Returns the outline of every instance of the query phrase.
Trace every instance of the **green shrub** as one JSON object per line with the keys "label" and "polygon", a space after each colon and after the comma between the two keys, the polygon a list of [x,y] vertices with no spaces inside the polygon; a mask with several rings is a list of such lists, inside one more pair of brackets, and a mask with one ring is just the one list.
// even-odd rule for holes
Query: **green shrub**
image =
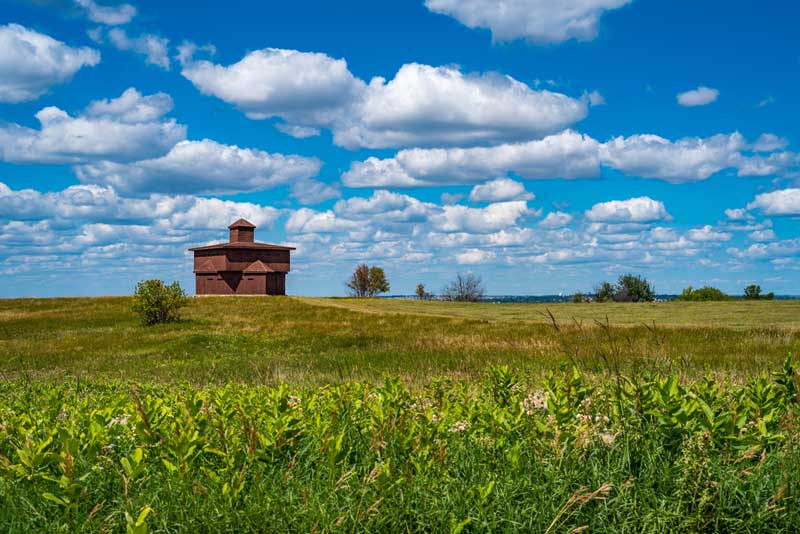
{"label": "green shrub", "polygon": [[720,301],[731,300],[731,297],[726,294],[719,289],[709,286],[705,286],[696,290],[691,287],[693,286],[687,286],[677,300],[685,301]]}
{"label": "green shrub", "polygon": [[606,281],[601,283],[595,290],[596,295],[595,297],[598,302],[606,302],[613,301],[617,290],[615,286],[609,282]]}
{"label": "green shrub", "polygon": [[654,301],[656,296],[653,288],[649,281],[639,275],[627,274],[620,276],[617,286],[617,289],[614,300],[618,302],[650,302]]}
{"label": "green shrub", "polygon": [[623,302],[651,302],[655,300],[656,296],[655,292],[649,281],[639,275],[627,274],[619,277],[618,283],[615,285],[608,282],[603,282],[595,289],[596,295],[595,297],[598,302],[606,302],[610,301]]}
{"label": "green shrub", "polygon": [[177,281],[169,285],[158,279],[152,279],[139,282],[136,287],[134,298],[133,311],[141,315],[142,323],[146,326],[177,321],[179,317],[180,309],[188,304],[186,294]]}
{"label": "green shrub", "polygon": [[584,301],[584,296],[581,292],[577,292],[572,295],[571,300],[572,303],[583,303]]}
{"label": "green shrub", "polygon": [[761,286],[753,284],[746,287],[744,291],[744,300],[774,300],[774,293],[772,292],[766,294],[762,294]]}

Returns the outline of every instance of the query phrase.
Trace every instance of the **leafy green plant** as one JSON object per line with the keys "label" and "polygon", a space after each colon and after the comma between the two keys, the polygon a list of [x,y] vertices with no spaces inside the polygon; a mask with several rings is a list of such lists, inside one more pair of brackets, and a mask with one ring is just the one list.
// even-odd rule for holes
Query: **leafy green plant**
{"label": "leafy green plant", "polygon": [[705,286],[694,290],[692,286],[689,286],[683,290],[677,300],[684,301],[720,301],[731,300],[732,298],[720,290],[720,289],[709,286]]}
{"label": "leafy green plant", "polygon": [[800,414],[797,363],[789,357],[781,368],[739,384],[719,383],[711,377],[689,383],[676,375],[617,376],[614,380],[593,380],[573,365],[552,373],[541,384],[508,366],[488,367],[482,380],[441,378],[411,390],[400,378],[386,376],[381,383],[353,382],[315,387],[229,385],[214,387],[147,385],[69,380],[60,383],[24,380],[0,383],[0,532],[58,531],[123,531],[133,534],[161,531],[263,531],[267,524],[272,531],[405,531],[620,532],[634,525],[636,531],[792,531],[800,519],[800,497],[794,476],[800,466]]}
{"label": "leafy green plant", "polygon": [[186,294],[177,281],[167,285],[162,281],[157,279],[152,279],[139,282],[136,287],[132,309],[139,314],[144,325],[152,325],[177,321],[180,317],[180,309],[188,304]]}

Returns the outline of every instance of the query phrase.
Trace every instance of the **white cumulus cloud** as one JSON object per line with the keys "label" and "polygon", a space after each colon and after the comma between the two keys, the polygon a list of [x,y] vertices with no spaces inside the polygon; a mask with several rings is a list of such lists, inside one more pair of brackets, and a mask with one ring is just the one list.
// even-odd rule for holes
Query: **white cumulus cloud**
{"label": "white cumulus cloud", "polygon": [[0,102],[15,103],[33,100],[47,92],[52,86],[70,81],[74,74],[82,68],[97,65],[100,61],[100,54],[96,50],[86,47],[75,48],[44,34],[29,29],[17,24],[0,25]]}
{"label": "white cumulus cloud", "polygon": [[466,264],[466,265],[486,263],[496,258],[496,253],[490,250],[472,249],[468,249],[463,252],[455,254],[456,260],[458,264]]}
{"label": "white cumulus cloud", "polygon": [[433,12],[450,16],[470,28],[487,28],[491,30],[493,39],[497,41],[524,39],[537,43],[558,43],[573,39],[585,41],[594,39],[598,32],[599,21],[604,12],[622,7],[633,0],[560,0],[556,2],[545,0],[505,0],[501,2],[494,0],[426,0],[425,6]]}
{"label": "white cumulus cloud", "polygon": [[515,226],[528,214],[527,201],[510,201],[490,204],[483,208],[474,208],[458,205],[444,206],[441,212],[431,217],[431,223],[436,230],[447,232],[454,232],[463,231],[471,233],[489,233]]}
{"label": "white cumulus cloud", "polygon": [[169,40],[166,38],[151,34],[142,34],[138,36],[129,36],[127,32],[121,28],[112,28],[107,33],[107,37],[110,43],[116,48],[122,51],[130,51],[145,57],[145,62],[149,64],[157,66],[166,70],[170,69],[170,61],[168,52]]}
{"label": "white cumulus cloud", "polygon": [[748,210],[758,209],[766,215],[774,215],[778,216],[785,215],[800,215],[800,188],[790,188],[757,195],[754,200],[747,205]]}
{"label": "white cumulus cloud", "polygon": [[687,233],[688,240],[689,239],[696,242],[709,242],[728,241],[732,239],[732,233],[716,231],[711,225],[706,225],[701,227],[690,229]]}
{"label": "white cumulus cloud", "polygon": [[206,60],[188,60],[183,66],[182,75],[191,81],[202,93],[216,97],[234,105],[252,119],[262,119],[277,116],[292,124],[310,126],[330,126],[336,119],[340,118],[365,90],[366,85],[350,73],[345,60],[332,58],[322,53],[309,53],[283,49],[268,48],[251,52],[238,62],[228,66],[219,65]]}
{"label": "white cumulus cloud", "polygon": [[145,192],[211,194],[227,194],[262,190],[309,179],[318,173],[322,163],[317,159],[300,156],[268,153],[262,150],[243,148],[233,145],[226,145],[207,139],[197,141],[182,141],[174,145],[168,153],[161,157],[123,164],[103,161],[80,166],[75,170],[82,182],[113,185],[118,191],[135,194]]}
{"label": "white cumulus cloud", "polygon": [[548,229],[557,229],[568,225],[573,221],[573,216],[567,213],[558,211],[556,212],[550,212],[543,220],[538,223],[540,227]]}
{"label": "white cumulus cloud", "polygon": [[75,0],[75,4],[84,9],[88,18],[93,22],[111,26],[127,24],[136,16],[137,12],[136,8],[130,4],[125,3],[114,6],[102,6],[91,0]]}
{"label": "white cumulus cloud", "polygon": [[587,113],[587,102],[546,90],[537,91],[510,77],[494,73],[482,74],[464,74],[456,67],[435,67],[417,64],[408,64],[401,67],[394,79],[388,82],[382,78],[373,78],[354,111],[355,115],[333,130],[336,144],[350,148],[368,147],[373,148],[424,146],[468,145],[504,142],[542,136],[556,132],[584,118]]}
{"label": "white cumulus cloud", "polygon": [[625,223],[646,223],[671,219],[663,203],[644,196],[625,200],[615,200],[596,204],[584,214],[588,220],[594,222]]}
{"label": "white cumulus cloud", "polygon": [[436,67],[414,63],[403,65],[391,81],[377,76],[368,84],[350,73],[345,60],[332,58],[324,54],[269,48],[251,52],[238,62],[227,66],[193,58],[190,49],[181,55],[183,66],[182,74],[202,92],[234,105],[252,119],[280,118],[279,130],[299,138],[317,135],[322,127],[333,131],[335,144],[351,149],[372,148],[474,145],[530,139],[557,132],[587,116],[590,97],[578,99],[546,90],[533,90],[529,86],[510,77],[495,73],[467,74],[452,66]]}
{"label": "white cumulus cloud", "polygon": [[364,161],[352,163],[350,169],[341,176],[344,184],[350,187],[406,187],[439,184],[466,184],[482,182],[488,177],[512,174],[528,179],[596,177],[599,173],[598,143],[589,137],[572,131],[566,131],[545,138],[524,143],[506,144],[490,147],[435,149],[412,149],[399,151],[394,158],[382,159],[371,157]]}
{"label": "white cumulus cloud", "polygon": [[526,190],[524,184],[508,178],[499,178],[473,187],[469,195],[469,200],[473,202],[497,202],[513,200],[530,200],[534,199],[534,195]]}
{"label": "white cumulus cloud", "polygon": [[719,90],[703,86],[699,86],[698,88],[680,93],[676,97],[677,101],[681,106],[688,107],[704,106],[714,102],[719,98]]}
{"label": "white cumulus cloud", "polygon": [[160,156],[186,137],[186,127],[161,116],[171,110],[172,102],[168,95],[161,93],[145,97],[134,89],[129,89],[118,99],[99,101],[91,104],[85,113],[74,117],[56,107],[45,107],[35,115],[42,127],[38,130],[14,124],[0,125],[0,159],[14,163],[81,163],[99,160],[128,161]]}
{"label": "white cumulus cloud", "polygon": [[741,152],[747,145],[741,133],[732,134],[720,134],[706,138],[685,138],[674,141],[655,135],[646,134],[615,138],[603,144],[601,150],[601,158],[604,164],[621,171],[628,175],[660,179],[674,183],[684,183],[703,180],[725,168],[736,166],[741,163]]}

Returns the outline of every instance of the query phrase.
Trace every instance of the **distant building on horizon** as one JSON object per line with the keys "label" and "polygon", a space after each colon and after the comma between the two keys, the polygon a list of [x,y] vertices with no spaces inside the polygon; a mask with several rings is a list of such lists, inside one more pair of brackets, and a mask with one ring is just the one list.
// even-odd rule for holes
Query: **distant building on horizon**
{"label": "distant building on horizon", "polygon": [[290,269],[290,252],[296,248],[257,242],[254,241],[255,225],[244,219],[240,219],[229,225],[230,235],[229,242],[188,249],[194,252],[194,272],[196,276],[196,295],[285,295],[285,278]]}

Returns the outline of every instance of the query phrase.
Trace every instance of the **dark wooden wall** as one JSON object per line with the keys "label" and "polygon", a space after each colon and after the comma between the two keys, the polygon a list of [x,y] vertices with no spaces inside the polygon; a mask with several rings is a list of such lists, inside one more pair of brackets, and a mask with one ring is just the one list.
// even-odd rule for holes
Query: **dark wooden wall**
{"label": "dark wooden wall", "polygon": [[285,295],[285,273],[236,273],[230,272],[226,273],[205,274],[201,273],[196,274],[196,294],[201,295]]}

